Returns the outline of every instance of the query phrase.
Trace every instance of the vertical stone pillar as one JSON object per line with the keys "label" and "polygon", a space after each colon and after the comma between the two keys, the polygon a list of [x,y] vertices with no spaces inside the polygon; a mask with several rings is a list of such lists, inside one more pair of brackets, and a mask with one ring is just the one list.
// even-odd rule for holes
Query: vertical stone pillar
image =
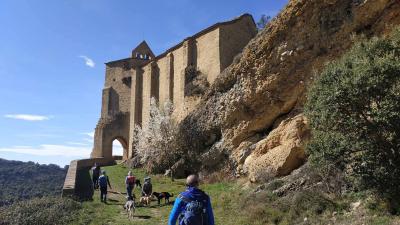
{"label": "vertical stone pillar", "polygon": [[151,63],[146,66],[145,65],[143,76],[143,90],[142,101],[143,105],[142,110],[142,128],[147,128],[149,120],[150,120],[150,108],[151,98],[153,97],[157,102],[159,99],[159,87],[158,76],[157,63],[155,62],[151,62]]}
{"label": "vertical stone pillar", "polygon": [[172,103],[173,97],[173,79],[174,75],[173,73],[174,69],[173,60],[173,55],[172,53],[168,53],[161,61],[162,65],[161,64],[162,71],[159,72],[159,103],[162,108],[167,101],[171,101]]}
{"label": "vertical stone pillar", "polygon": [[174,56],[171,51],[167,56],[168,60],[167,77],[168,75],[169,83],[169,98],[168,98],[172,103],[174,100],[173,92],[174,84]]}
{"label": "vertical stone pillar", "polygon": [[105,87],[102,91],[102,101],[101,116],[102,118],[106,118],[109,114],[110,102],[110,87],[106,88]]}
{"label": "vertical stone pillar", "polygon": [[150,73],[151,77],[151,97],[155,99],[158,105],[160,93],[159,86],[159,70],[158,66],[156,62],[152,62],[150,63],[151,71]]}
{"label": "vertical stone pillar", "polygon": [[136,67],[132,72],[131,87],[130,110],[129,142],[128,145],[128,158],[132,158],[134,154],[133,143],[134,127],[137,126],[141,126],[142,124],[142,87],[143,83],[142,78],[143,72],[140,67]]}
{"label": "vertical stone pillar", "polygon": [[196,59],[195,58],[195,40],[191,38],[188,38],[184,43],[184,57],[186,57],[186,67],[190,65],[196,66],[195,63]]}
{"label": "vertical stone pillar", "polygon": [[194,41],[192,39],[188,39],[183,43],[182,50],[182,61],[176,60],[177,62],[175,63],[181,63],[183,64],[177,68],[181,68],[181,71],[174,71],[174,104],[175,110],[174,115],[175,113],[175,118],[179,121],[186,115],[186,111],[184,101],[185,103],[185,72],[186,68],[190,65],[193,65],[194,60],[193,55],[194,50],[193,49],[194,45]]}

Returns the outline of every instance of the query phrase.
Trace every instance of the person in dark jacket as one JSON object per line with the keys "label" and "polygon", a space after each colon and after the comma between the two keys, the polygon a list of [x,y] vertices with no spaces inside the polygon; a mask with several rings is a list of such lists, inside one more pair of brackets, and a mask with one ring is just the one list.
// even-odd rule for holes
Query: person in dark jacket
{"label": "person in dark jacket", "polygon": [[152,192],[152,188],[151,179],[150,177],[146,177],[145,179],[144,177],[144,184],[142,186],[142,196],[151,196]]}
{"label": "person in dark jacket", "polygon": [[[179,195],[176,199],[173,207],[170,214],[169,218],[168,225],[175,225],[179,218],[179,225],[184,225],[199,224],[214,225],[214,217],[211,204],[211,200],[207,194],[198,188],[199,184],[199,176],[195,175],[188,176],[186,181],[187,189]],[[194,215],[199,211],[198,215]],[[198,207],[198,209],[194,208]]]}
{"label": "person in dark jacket", "polygon": [[106,199],[107,193],[107,183],[111,190],[111,187],[110,182],[108,176],[106,175],[106,171],[103,170],[101,175],[98,180],[100,188],[100,198],[102,202],[106,203],[107,197]]}
{"label": "person in dark jacket", "polygon": [[92,177],[93,187],[95,190],[98,189],[98,181],[100,174],[100,167],[96,162],[92,168]]}

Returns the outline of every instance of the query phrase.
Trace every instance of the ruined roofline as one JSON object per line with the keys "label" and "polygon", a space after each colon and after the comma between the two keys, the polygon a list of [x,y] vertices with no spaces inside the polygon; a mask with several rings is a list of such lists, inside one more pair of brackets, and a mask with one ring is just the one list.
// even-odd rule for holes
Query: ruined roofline
{"label": "ruined roofline", "polygon": [[256,23],[255,23],[254,19],[251,14],[247,13],[245,13],[231,20],[226,21],[222,22],[219,22],[215,24],[200,31],[192,36],[186,38],[182,41],[174,46],[168,49],[148,62],[143,65],[144,66],[165,56],[169,53],[181,47],[185,41],[192,39],[195,39],[218,28],[224,25],[227,25],[232,24],[244,18],[245,17],[250,17],[254,25],[254,27],[256,27]]}
{"label": "ruined roofline", "polygon": [[[185,41],[189,40],[190,39],[195,39],[218,28],[224,25],[227,25],[232,24],[244,18],[245,17],[250,17],[254,25],[256,28],[256,24],[251,14],[247,13],[245,13],[231,20],[226,21],[217,23],[200,31],[192,36],[185,38],[184,40],[170,48],[165,51],[142,65],[142,67],[165,56],[169,53],[181,47]],[[124,61],[128,61],[130,59],[134,59],[130,57],[131,58],[128,58],[112,61],[105,63],[106,65],[118,62]]]}
{"label": "ruined roofline", "polygon": [[129,57],[130,58],[125,58],[117,60],[111,61],[104,63],[106,65],[110,65],[116,63],[122,62],[124,61],[137,60],[146,61],[150,61],[148,60],[135,58]]}

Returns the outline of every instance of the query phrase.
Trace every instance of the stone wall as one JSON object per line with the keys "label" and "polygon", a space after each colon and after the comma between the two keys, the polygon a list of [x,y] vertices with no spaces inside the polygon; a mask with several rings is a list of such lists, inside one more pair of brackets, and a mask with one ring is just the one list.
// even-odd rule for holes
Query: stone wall
{"label": "stone wall", "polygon": [[221,72],[220,59],[220,28],[218,28],[205,35],[199,37],[195,40],[196,44],[197,54],[197,68],[200,72],[206,76],[209,83],[213,83],[216,76]]}
{"label": "stone wall", "polygon": [[112,157],[112,141],[116,139],[120,140],[124,148],[124,160],[133,156],[133,130],[135,125],[146,127],[150,118],[150,101],[153,96],[161,106],[170,99],[174,105],[173,117],[179,122],[190,112],[195,109],[200,101],[201,96],[185,96],[185,89],[187,82],[184,71],[190,66],[198,70],[207,80],[211,85],[216,78],[232,61],[234,56],[239,53],[255,34],[256,30],[254,22],[250,15],[246,14],[231,21],[216,24],[188,38],[156,57],[152,53],[146,42],[142,42],[139,46],[132,51],[132,58],[124,59],[106,63],[106,76],[102,99],[102,110],[101,117],[96,128],[94,146],[91,157]]}
{"label": "stone wall", "polygon": [[[240,20],[233,24],[225,24],[220,27],[219,32],[219,41],[220,61],[221,71],[228,67],[232,62],[235,56],[242,51],[242,50],[248,43],[252,38],[256,36],[257,32],[254,22],[252,17],[248,16]],[[215,77],[211,80],[214,81]]]}
{"label": "stone wall", "polygon": [[110,158],[92,158],[88,159],[75,160],[71,161],[64,183],[62,191],[62,197],[72,197],[82,199],[91,199],[93,195],[93,188],[89,171],[92,166],[96,163],[100,166],[108,166],[116,164],[114,158],[108,159]]}

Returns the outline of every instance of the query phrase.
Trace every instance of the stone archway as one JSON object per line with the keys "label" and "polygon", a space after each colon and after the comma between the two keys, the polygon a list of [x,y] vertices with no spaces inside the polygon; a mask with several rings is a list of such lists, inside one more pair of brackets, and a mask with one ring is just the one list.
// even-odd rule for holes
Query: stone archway
{"label": "stone archway", "polygon": [[112,146],[114,140],[118,140],[121,144],[123,148],[123,159],[128,159],[129,153],[128,155],[129,125],[129,113],[122,113],[115,115],[112,119],[108,120],[107,118],[100,119],[100,120],[95,130],[94,145],[91,155],[92,158],[96,158],[98,157],[102,158],[113,159],[113,155]]}
{"label": "stone archway", "polygon": [[[122,155],[123,159],[127,159],[128,157],[128,143],[125,138],[121,136],[118,136],[112,139],[112,149],[111,151],[113,156],[116,155],[117,155],[115,150],[115,142],[119,143],[121,145],[122,149]],[[119,154],[118,155],[119,157]]]}

